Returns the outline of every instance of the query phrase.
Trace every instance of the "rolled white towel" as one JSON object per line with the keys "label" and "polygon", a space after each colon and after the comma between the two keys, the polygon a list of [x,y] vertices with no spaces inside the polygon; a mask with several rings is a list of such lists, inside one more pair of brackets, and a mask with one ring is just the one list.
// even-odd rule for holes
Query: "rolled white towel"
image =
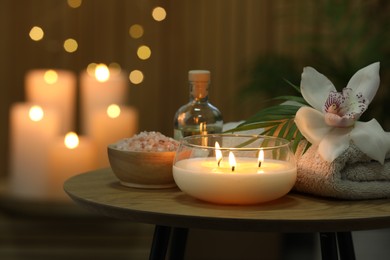
{"label": "rolled white towel", "polygon": [[297,179],[294,190],[321,196],[355,200],[362,199],[369,199],[390,198],[390,158],[388,155],[383,165],[376,161],[372,160],[359,150],[356,146],[351,143],[348,149],[340,156],[332,162],[328,162],[322,159],[317,152],[317,147],[313,146],[308,149],[297,161]]}

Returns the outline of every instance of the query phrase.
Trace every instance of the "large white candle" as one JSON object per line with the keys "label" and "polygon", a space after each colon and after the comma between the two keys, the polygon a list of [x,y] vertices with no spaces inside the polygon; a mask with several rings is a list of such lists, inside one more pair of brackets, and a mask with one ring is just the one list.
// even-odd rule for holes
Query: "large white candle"
{"label": "large white candle", "polygon": [[263,160],[259,168],[259,161],[255,158],[237,157],[233,165],[225,161],[221,161],[219,165],[215,158],[205,158],[194,158],[186,159],[176,162],[173,168],[173,174],[175,181],[181,190],[191,195],[200,199],[216,203],[227,204],[247,204],[258,203],[278,198],[284,195],[290,191],[294,184],[296,179],[296,165],[285,161],[273,160]]}
{"label": "large white candle", "polygon": [[119,106],[115,104],[112,104],[102,109],[98,109],[92,114],[91,121],[91,125],[90,136],[96,145],[97,159],[97,167],[107,167],[109,164],[107,153],[107,146],[122,139],[131,137],[138,131],[138,113],[133,107]]}
{"label": "large white candle", "polygon": [[10,114],[10,148],[11,152],[10,165],[10,184],[9,188],[11,195],[27,199],[47,199],[48,191],[47,187],[48,183],[48,170],[49,148],[51,144],[60,131],[60,124],[58,116],[55,110],[48,108],[43,108],[25,103],[16,103],[11,107]]}
{"label": "large white candle", "polygon": [[77,174],[91,170],[96,167],[95,160],[95,148],[92,142],[88,137],[80,136],[70,131],[65,137],[59,137],[53,144],[50,151],[49,166],[49,193],[50,199],[60,201],[68,201],[69,198],[63,190],[63,183],[69,178]]}
{"label": "large white candle", "polygon": [[50,69],[46,70],[42,69],[40,70],[34,70],[30,71],[26,74],[25,85],[27,101],[41,105],[50,106],[58,110],[58,113],[61,118],[61,133],[65,134],[65,133],[74,129],[74,121],[76,93],[76,77],[73,72],[64,70],[54,70]]}
{"label": "large white candle", "polygon": [[80,81],[81,95],[81,129],[84,134],[89,135],[91,132],[91,123],[94,111],[104,108],[113,103],[123,105],[126,103],[127,95],[127,80],[125,74],[121,71],[109,69],[103,64],[99,64],[96,68],[93,73],[88,70],[82,72]]}

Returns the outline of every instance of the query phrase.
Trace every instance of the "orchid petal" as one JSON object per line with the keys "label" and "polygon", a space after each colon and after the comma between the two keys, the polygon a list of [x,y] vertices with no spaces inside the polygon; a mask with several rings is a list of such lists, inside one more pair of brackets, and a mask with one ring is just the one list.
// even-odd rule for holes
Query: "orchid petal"
{"label": "orchid petal", "polygon": [[346,117],[340,117],[339,115],[330,113],[325,113],[324,118],[326,124],[332,127],[349,127],[355,124],[355,120],[354,118]]}
{"label": "orchid petal", "polygon": [[352,130],[349,128],[333,128],[323,139],[320,143],[318,147],[318,152],[325,161],[331,162],[339,156],[349,147],[350,143],[349,144],[350,140],[348,133]]}
{"label": "orchid petal", "polygon": [[355,126],[350,134],[352,140],[357,147],[365,154],[369,157],[383,164],[387,153],[389,151],[390,143],[390,138],[388,134],[382,128],[378,122],[374,118],[368,122],[356,122]]}
{"label": "orchid petal", "polygon": [[336,91],[336,89],[330,80],[322,74],[317,71],[311,67],[305,67],[302,74],[301,81],[301,92],[303,97],[311,106],[321,112],[325,103],[331,91]]}
{"label": "orchid petal", "polygon": [[369,103],[372,101],[378,89],[380,81],[379,71],[380,63],[376,62],[361,69],[354,74],[348,83],[347,88],[353,89],[354,93],[362,93],[363,97],[367,98]]}
{"label": "orchid petal", "polygon": [[310,107],[301,107],[297,112],[295,118],[295,122],[298,128],[301,133],[311,144],[315,145],[319,144],[324,137],[330,132],[332,128],[325,123],[324,119],[324,115],[320,112]]}

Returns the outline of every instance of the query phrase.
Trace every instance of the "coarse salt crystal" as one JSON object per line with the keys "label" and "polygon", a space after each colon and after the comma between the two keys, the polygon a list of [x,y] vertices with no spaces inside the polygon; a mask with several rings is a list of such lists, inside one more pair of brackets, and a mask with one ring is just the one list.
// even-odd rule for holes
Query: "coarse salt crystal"
{"label": "coarse salt crystal", "polygon": [[116,148],[121,150],[132,151],[140,151],[155,152],[159,152],[176,151],[179,145],[179,142],[158,132],[151,131],[151,132],[144,131],[130,138],[123,139],[116,143]]}

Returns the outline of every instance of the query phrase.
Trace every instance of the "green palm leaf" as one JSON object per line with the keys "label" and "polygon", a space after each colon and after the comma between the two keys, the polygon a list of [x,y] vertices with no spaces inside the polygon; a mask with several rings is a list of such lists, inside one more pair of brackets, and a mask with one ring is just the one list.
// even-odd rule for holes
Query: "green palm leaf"
{"label": "green palm leaf", "polygon": [[[285,101],[281,104],[280,104],[265,108],[255,114],[233,129],[229,130],[225,132],[238,132],[256,129],[262,129],[262,135],[274,136],[291,141],[293,151],[296,151],[300,142],[304,140],[304,138],[297,127],[294,121],[296,113],[300,107],[308,105],[302,97],[296,96],[281,96],[274,99]],[[308,146],[303,149],[307,150]]]}
{"label": "green palm leaf", "polygon": [[307,103],[304,99],[303,97],[293,96],[279,96],[272,99],[274,100],[278,100],[293,101],[298,103],[307,105]]}

